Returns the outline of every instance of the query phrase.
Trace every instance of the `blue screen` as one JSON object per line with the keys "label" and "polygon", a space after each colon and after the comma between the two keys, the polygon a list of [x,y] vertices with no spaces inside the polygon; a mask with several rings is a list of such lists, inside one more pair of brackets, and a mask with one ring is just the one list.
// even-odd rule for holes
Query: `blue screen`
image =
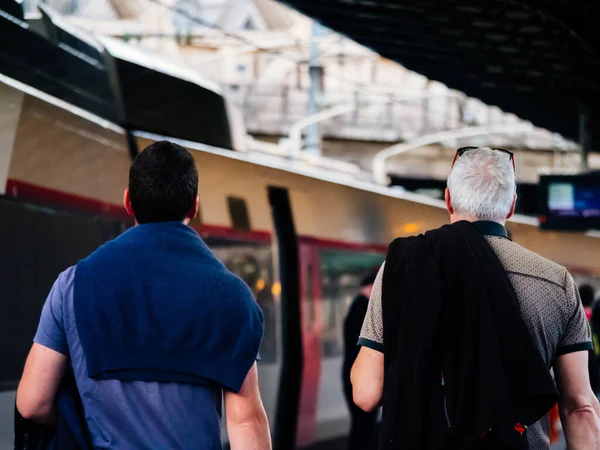
{"label": "blue screen", "polygon": [[550,212],[554,215],[564,217],[600,218],[600,186],[583,186],[565,182],[556,182],[548,184],[548,205]]}

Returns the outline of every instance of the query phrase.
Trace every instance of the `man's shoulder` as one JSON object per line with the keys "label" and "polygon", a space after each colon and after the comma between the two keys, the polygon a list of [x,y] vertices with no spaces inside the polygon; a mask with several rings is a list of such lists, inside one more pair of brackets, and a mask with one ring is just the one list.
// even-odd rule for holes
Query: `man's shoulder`
{"label": "man's shoulder", "polygon": [[76,270],[76,265],[73,265],[64,270],[57,278],[57,282],[60,282],[62,286],[67,287],[68,287],[73,284],[74,279]]}
{"label": "man's shoulder", "polygon": [[56,291],[58,295],[53,296],[52,301],[55,307],[60,307],[64,311],[70,311],[70,305],[72,305],[72,301],[76,268],[76,266],[71,266],[58,275],[55,284]]}
{"label": "man's shoulder", "polygon": [[76,266],[71,266],[59,274],[55,282],[55,288],[59,294],[61,302],[69,292],[72,292],[74,281],[75,276]]}
{"label": "man's shoulder", "polygon": [[63,292],[67,292],[69,290],[73,288],[77,266],[75,265],[67,268],[58,276],[57,280]]}
{"label": "man's shoulder", "polygon": [[507,272],[533,277],[551,282],[564,288],[567,277],[567,269],[563,266],[544,257],[506,238],[491,236],[485,236],[500,260]]}

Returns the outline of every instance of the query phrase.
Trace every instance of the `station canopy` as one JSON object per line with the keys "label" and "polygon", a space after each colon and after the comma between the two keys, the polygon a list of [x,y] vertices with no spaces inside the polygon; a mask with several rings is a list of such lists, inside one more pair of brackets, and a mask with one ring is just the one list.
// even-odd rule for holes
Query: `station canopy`
{"label": "station canopy", "polygon": [[327,27],[346,36],[407,68],[517,116],[573,140],[578,141],[582,116],[588,118],[588,149],[600,152],[600,19],[600,1],[596,0],[322,0],[287,0],[283,2],[320,22]]}

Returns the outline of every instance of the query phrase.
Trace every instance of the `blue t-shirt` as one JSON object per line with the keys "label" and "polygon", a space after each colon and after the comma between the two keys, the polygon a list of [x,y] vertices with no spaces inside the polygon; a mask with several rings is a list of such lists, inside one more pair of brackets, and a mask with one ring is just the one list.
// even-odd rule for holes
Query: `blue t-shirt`
{"label": "blue t-shirt", "polygon": [[222,391],[217,388],[188,384],[108,380],[97,381],[88,377],[85,357],[78,336],[74,315],[73,290],[75,267],[70,267],[58,277],[45,303],[34,342],[70,357],[77,385],[83,404],[87,424],[96,449],[150,449],[154,450],[171,449],[221,450],[220,427]]}

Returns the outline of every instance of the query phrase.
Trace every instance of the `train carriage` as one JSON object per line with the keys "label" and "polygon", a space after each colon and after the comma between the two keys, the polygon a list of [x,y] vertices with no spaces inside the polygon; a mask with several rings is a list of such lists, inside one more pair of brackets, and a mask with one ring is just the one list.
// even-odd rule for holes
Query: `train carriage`
{"label": "train carriage", "polygon": [[[342,436],[348,428],[348,418],[340,381],[342,354],[342,324],[362,272],[384,260],[387,243],[395,237],[415,234],[447,223],[447,214],[440,202],[395,190],[355,181],[346,175],[298,165],[283,159],[275,162],[271,157],[234,152],[192,142],[177,140],[191,150],[199,169],[200,216],[192,224],[216,254],[249,284],[265,313],[266,327],[260,362],[261,388],[271,423],[275,423],[282,357],[281,293],[278,240],[269,199],[270,188],[287,189],[298,238],[303,358],[301,398],[297,427],[299,447]],[[1,332],[6,364],[2,365],[2,387],[11,389],[0,395],[2,415],[12,415],[14,390],[44,299],[56,275],[107,239],[112,238],[132,224],[120,207],[130,162],[127,136],[122,128],[14,81],[3,79],[0,109],[4,114],[2,136],[12,136],[5,194],[0,201],[1,215],[3,308]],[[600,240],[592,235],[540,231],[533,219],[518,217],[507,225],[514,240],[533,250],[570,268],[578,279],[598,283],[600,272]],[[164,137],[144,132],[134,132],[139,149]],[[7,443],[13,431],[4,428],[2,437]]]}

